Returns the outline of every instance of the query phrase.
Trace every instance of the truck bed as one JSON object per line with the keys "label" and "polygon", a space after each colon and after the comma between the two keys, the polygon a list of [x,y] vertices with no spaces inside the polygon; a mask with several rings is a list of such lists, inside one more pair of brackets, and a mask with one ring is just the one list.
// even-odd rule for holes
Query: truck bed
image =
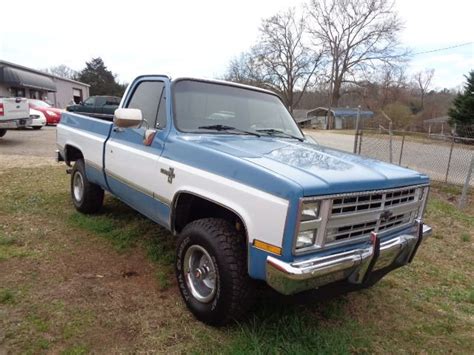
{"label": "truck bed", "polygon": [[104,154],[105,143],[109,137],[113,126],[112,122],[102,120],[79,114],[64,112],[61,117],[61,120],[57,127],[57,145],[59,152],[63,158],[67,160],[67,155],[75,148],[82,152],[87,166],[87,173],[89,180],[106,188],[106,183],[103,172],[104,164],[103,158]]}

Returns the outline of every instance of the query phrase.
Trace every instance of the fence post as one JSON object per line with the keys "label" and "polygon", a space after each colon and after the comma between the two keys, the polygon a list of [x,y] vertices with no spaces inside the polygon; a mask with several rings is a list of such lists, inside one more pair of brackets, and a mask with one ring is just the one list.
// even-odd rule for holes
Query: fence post
{"label": "fence post", "polygon": [[389,134],[390,138],[389,143],[389,160],[391,164],[393,161],[393,136],[392,127],[392,123],[390,120],[389,125]]}
{"label": "fence post", "polygon": [[360,104],[357,109],[357,114],[355,130],[356,131],[355,134],[354,145],[353,152],[354,154],[357,153],[357,149],[359,136],[359,131],[360,113]]}
{"label": "fence post", "polygon": [[363,137],[363,130],[361,130],[360,133],[359,140],[358,153],[360,156],[361,152],[361,148]]}
{"label": "fence post", "polygon": [[471,178],[472,172],[474,168],[474,154],[471,159],[470,167],[469,168],[463,188],[461,196],[459,203],[459,208],[462,209],[467,205],[468,196],[467,196]]}
{"label": "fence post", "polygon": [[451,143],[449,156],[448,161],[446,173],[445,178],[445,182],[449,181],[448,180],[448,178],[450,167],[452,156],[452,154],[454,146],[454,135],[453,133]]}
{"label": "fence post", "polygon": [[401,165],[403,151],[404,147],[405,137],[405,132],[403,132],[401,147],[400,151],[399,160],[398,164]]}

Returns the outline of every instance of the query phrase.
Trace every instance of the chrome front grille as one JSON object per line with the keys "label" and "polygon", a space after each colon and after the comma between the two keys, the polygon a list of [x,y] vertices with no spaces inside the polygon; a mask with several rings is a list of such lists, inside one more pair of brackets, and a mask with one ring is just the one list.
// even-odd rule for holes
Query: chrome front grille
{"label": "chrome front grille", "polygon": [[[353,242],[368,240],[371,233],[375,232],[382,238],[414,226],[416,220],[422,218],[429,191],[429,184],[425,184],[391,189],[338,194],[302,198],[300,204],[300,214],[293,248],[295,254],[301,254],[313,252],[320,249]],[[303,246],[297,246],[298,240],[308,243]],[[312,236],[312,245],[305,241]]]}
{"label": "chrome front grille", "polygon": [[379,231],[377,232],[387,231],[395,228],[407,226],[411,224],[414,219],[413,212],[409,212],[396,215],[391,217],[377,226],[378,219],[363,223],[346,225],[328,230],[327,237],[331,240],[337,241],[352,238],[354,237],[367,236],[373,231]]}
{"label": "chrome front grille", "polygon": [[410,202],[415,200],[416,188],[406,188],[386,193],[363,193],[359,195],[354,195],[333,199],[332,215],[348,214],[364,211],[379,210],[383,204],[386,206],[394,206]]}
{"label": "chrome front grille", "polygon": [[423,198],[422,197],[423,189],[416,187],[407,187],[398,189],[369,192],[355,193],[345,195],[335,196],[331,199],[332,203],[326,226],[325,245],[329,245],[349,240],[359,239],[368,237],[371,232],[384,233],[407,227],[413,224],[418,215]]}

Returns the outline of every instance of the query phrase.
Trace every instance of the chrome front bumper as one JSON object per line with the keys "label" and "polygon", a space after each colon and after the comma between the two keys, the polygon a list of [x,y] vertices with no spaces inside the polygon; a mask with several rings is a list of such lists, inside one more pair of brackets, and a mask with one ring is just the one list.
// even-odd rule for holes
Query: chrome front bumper
{"label": "chrome front bumper", "polygon": [[385,241],[381,242],[376,234],[372,234],[371,243],[365,248],[361,248],[334,254],[291,263],[285,262],[268,255],[266,262],[266,273],[267,283],[273,288],[283,294],[292,294],[326,285],[344,279],[353,284],[363,284],[372,272],[391,266],[402,266],[411,262],[421,242],[432,234],[432,228],[419,221],[416,227],[416,232],[412,234],[404,234]]}

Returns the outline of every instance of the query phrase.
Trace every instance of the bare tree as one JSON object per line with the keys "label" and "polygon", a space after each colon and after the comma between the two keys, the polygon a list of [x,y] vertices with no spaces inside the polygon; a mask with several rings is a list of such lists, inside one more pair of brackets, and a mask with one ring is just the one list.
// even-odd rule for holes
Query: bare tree
{"label": "bare tree", "polygon": [[231,62],[226,78],[237,81],[265,87],[277,92],[282,98],[290,112],[297,106],[309,86],[320,63],[322,53],[315,53],[305,45],[306,26],[303,17],[297,15],[294,9],[290,9],[262,21],[259,40],[250,52]]}
{"label": "bare tree", "polygon": [[362,71],[381,62],[395,62],[406,58],[408,52],[399,50],[398,35],[402,28],[402,24],[393,8],[393,0],[311,0],[308,6],[308,11],[312,24],[309,31],[317,45],[322,44],[330,61],[329,77],[331,86],[330,91],[330,106],[338,105],[344,83],[350,82],[349,77],[357,78],[358,72]]}
{"label": "bare tree", "polygon": [[73,79],[73,80],[77,77],[78,73],[78,72],[71,68],[63,64],[59,64],[61,65],[53,66],[48,68],[42,69],[42,71],[56,76],[68,79]]}
{"label": "bare tree", "polygon": [[249,52],[245,52],[240,54],[240,56],[233,59],[231,61],[224,76],[225,81],[226,80],[259,87],[266,88],[268,85],[265,83],[263,78],[256,63],[256,60],[253,55]]}
{"label": "bare tree", "polygon": [[416,86],[420,94],[421,105],[420,106],[421,110],[425,109],[424,108],[424,103],[426,94],[428,91],[430,87],[435,70],[433,69],[426,69],[425,71],[421,71],[415,74],[414,74],[413,78]]}

